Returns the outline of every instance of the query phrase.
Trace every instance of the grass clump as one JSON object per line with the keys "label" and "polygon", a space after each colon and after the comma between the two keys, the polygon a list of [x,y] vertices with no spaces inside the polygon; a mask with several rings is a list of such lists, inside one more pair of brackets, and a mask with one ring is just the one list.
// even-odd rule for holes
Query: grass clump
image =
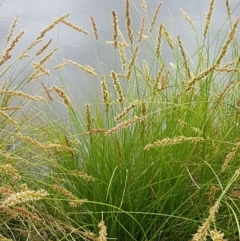
{"label": "grass clump", "polygon": [[[1,151],[0,172],[2,177],[1,194],[1,238],[8,240],[84,240],[103,241],[113,239],[120,240],[190,240],[194,241],[207,240],[240,240],[240,231],[238,218],[240,214],[239,185],[239,110],[240,106],[239,91],[239,57],[237,35],[239,27],[239,19],[231,20],[230,2],[226,1],[228,17],[225,24],[229,26],[229,31],[221,45],[215,48],[215,53],[211,55],[210,47],[220,40],[216,37],[212,41],[209,34],[215,1],[210,2],[203,33],[198,32],[191,17],[184,11],[180,10],[197,38],[195,49],[190,51],[179,36],[172,36],[163,22],[157,25],[157,17],[163,6],[159,3],[152,18],[148,18],[146,1],[141,1],[142,10],[132,6],[130,1],[126,0],[126,29],[120,29],[116,10],[111,11],[113,22],[113,38],[106,43],[112,48],[117,66],[109,71],[94,70],[91,66],[68,60],[56,65],[55,69],[60,75],[70,64],[99,81],[102,90],[90,101],[81,108],[69,97],[67,89],[54,85],[50,88],[41,80],[42,76],[51,76],[51,71],[46,68],[45,63],[53,57],[58,49],[54,49],[37,62],[36,57],[30,57],[33,68],[32,72],[13,88],[13,83],[19,81],[20,75],[5,82],[1,88]],[[21,55],[18,61],[30,55],[32,48],[44,40],[45,34],[59,24],[64,24],[83,34],[89,32],[67,20],[67,14],[51,22]],[[10,43],[2,53],[1,62],[1,79],[5,78],[15,65],[9,64],[11,53],[20,39],[19,35],[11,41],[11,36],[17,20],[14,20],[8,39]],[[69,113],[67,118],[54,119],[49,112],[60,99]],[[90,20],[93,26],[92,37],[102,45],[101,34],[92,16]],[[133,30],[131,12],[140,15],[141,22],[138,31]],[[52,41],[47,41],[35,55],[40,56],[49,46]],[[30,95],[26,90],[34,91],[34,86],[41,86],[41,93]],[[166,61],[163,52],[166,48],[173,60],[170,64]]]}

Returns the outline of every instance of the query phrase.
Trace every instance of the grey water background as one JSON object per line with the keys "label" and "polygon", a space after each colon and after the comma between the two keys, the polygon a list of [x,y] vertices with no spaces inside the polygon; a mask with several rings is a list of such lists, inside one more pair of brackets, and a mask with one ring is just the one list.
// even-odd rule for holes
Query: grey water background
{"label": "grey water background", "polygon": [[[17,56],[36,38],[42,29],[52,22],[54,17],[58,17],[67,13],[72,13],[68,20],[90,32],[89,35],[79,33],[61,24],[47,34],[46,41],[51,38],[53,41],[48,50],[58,47],[59,50],[47,67],[51,69],[64,58],[73,60],[83,65],[87,64],[91,66],[98,72],[105,72],[117,68],[115,61],[114,52],[110,46],[97,42],[94,37],[91,24],[90,17],[93,16],[97,24],[98,32],[102,42],[112,39],[112,19],[111,10],[115,10],[118,14],[118,22],[121,30],[126,34],[125,27],[125,0],[26,0],[22,1],[16,0],[0,0],[0,45],[2,51],[6,45],[6,37],[12,22],[19,11],[20,13],[20,18],[15,32],[15,36],[21,29],[26,30],[26,33],[14,51],[14,55]],[[182,16],[179,9],[181,8],[188,13],[194,22],[198,32],[202,33],[205,21],[205,16],[209,6],[209,0],[146,0],[150,20],[159,2],[164,3],[157,20],[157,25],[163,22],[172,36],[179,34],[190,56],[192,50],[196,49],[196,36],[191,30],[188,23]],[[95,92],[99,89],[99,81],[85,74],[73,67],[68,66],[65,71],[61,71],[61,75],[56,73],[49,77],[44,77],[39,81],[43,82],[49,87],[55,84],[61,85],[62,79],[72,95],[79,97],[79,101],[87,100],[93,97]],[[225,22],[228,16],[225,4],[225,0],[216,0],[215,11],[212,20],[210,34],[213,39],[220,28],[219,39],[218,43],[221,44],[221,38],[223,39],[229,31],[229,26]],[[138,10],[142,12],[140,0],[131,0],[132,5],[131,12],[133,23],[133,28],[138,32],[141,20]],[[19,64],[16,64],[11,74],[18,76],[19,79],[24,78],[29,74],[30,68],[27,58]],[[240,16],[240,5],[239,0],[231,0],[232,20]],[[167,63],[174,62],[173,56],[169,52],[169,47],[163,46],[162,53]],[[210,54],[214,55],[215,47],[214,44],[210,50]],[[43,44],[39,44],[34,50],[37,51]],[[0,79],[1,83],[6,79]],[[23,71],[22,66],[26,66]],[[37,87],[35,91],[39,91]]]}

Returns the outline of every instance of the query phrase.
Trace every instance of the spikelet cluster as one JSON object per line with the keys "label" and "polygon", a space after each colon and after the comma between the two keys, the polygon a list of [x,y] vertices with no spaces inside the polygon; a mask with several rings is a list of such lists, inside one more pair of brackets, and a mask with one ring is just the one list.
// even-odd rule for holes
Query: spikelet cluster
{"label": "spikelet cluster", "polygon": [[95,181],[95,178],[82,171],[73,171],[73,174],[76,175],[82,179],[86,181],[93,182]]}
{"label": "spikelet cluster", "polygon": [[0,234],[0,241],[14,241],[11,239],[7,238]]}
{"label": "spikelet cluster", "polygon": [[116,49],[118,45],[118,24],[117,15],[116,11],[112,10],[113,27],[113,38],[112,36],[113,40],[114,48]]}
{"label": "spikelet cluster", "polygon": [[63,20],[70,16],[70,14],[66,14],[60,17],[55,19],[52,23],[47,26],[42,30],[37,38],[23,51],[19,57],[19,59],[21,59],[28,56],[26,53],[30,50],[37,44],[42,41],[42,40],[48,31],[49,32],[51,30],[58,24]]}
{"label": "spikelet cluster", "polygon": [[36,53],[36,56],[38,56],[42,54],[48,47],[51,43],[52,41],[52,40],[51,38],[47,43],[42,46]]}
{"label": "spikelet cluster", "polygon": [[213,241],[227,241],[227,239],[224,239],[224,233],[222,233],[222,232],[215,229],[210,231],[210,236]]}
{"label": "spikelet cluster", "polygon": [[13,34],[15,28],[19,19],[19,13],[18,13],[15,19],[14,19],[9,31],[8,35],[7,36],[7,42],[9,42]]}
{"label": "spikelet cluster", "polygon": [[97,77],[97,75],[95,71],[91,66],[87,65],[84,66],[78,63],[71,60],[67,60],[65,58],[63,63],[56,66],[55,65],[55,70],[59,69],[66,66],[66,65],[70,64],[83,71],[95,77]]}
{"label": "spikelet cluster", "polygon": [[138,106],[139,103],[137,102],[133,103],[132,103],[127,107],[119,114],[115,117],[115,121],[118,121],[128,114],[131,110],[137,106]]}
{"label": "spikelet cluster", "polygon": [[162,32],[168,43],[171,48],[172,50],[173,48],[175,43],[174,42],[174,41],[168,32],[164,24],[163,23],[163,28]]}
{"label": "spikelet cluster", "polygon": [[129,65],[127,70],[127,74],[126,79],[129,80],[130,80],[131,76],[132,69],[136,61],[138,52],[139,52],[139,44],[137,44],[133,52]]}
{"label": "spikelet cluster", "polygon": [[45,92],[50,100],[53,101],[53,99],[51,95],[49,90],[43,82],[41,82],[41,86],[42,85]]}
{"label": "spikelet cluster", "polygon": [[42,198],[47,196],[48,194],[46,190],[41,189],[41,190],[36,191],[30,190],[25,190],[12,194],[5,199],[1,202],[1,207],[8,207],[15,206],[15,205],[31,201],[36,201],[42,199]]}
{"label": "spikelet cluster", "polygon": [[162,3],[159,3],[155,11],[152,19],[153,19],[150,25],[150,32],[152,32],[154,25],[156,22],[158,14],[162,6]]}
{"label": "spikelet cluster", "polygon": [[181,54],[183,58],[183,63],[185,70],[187,74],[188,79],[191,79],[191,75],[192,77],[190,70],[189,65],[188,67],[187,57],[183,47],[182,42],[179,36],[177,37],[179,46],[181,51]]}
{"label": "spikelet cluster", "polygon": [[15,48],[17,44],[25,33],[25,31],[21,30],[23,31],[19,31],[21,32],[14,38],[13,39],[9,44],[8,46],[4,51],[1,57],[0,62],[0,66],[4,64],[5,62],[11,58],[11,51]]}
{"label": "spikelet cluster", "polygon": [[214,10],[215,0],[210,0],[210,3],[208,12],[206,16],[206,20],[203,34],[203,35],[205,39],[210,26],[212,15]]}
{"label": "spikelet cluster", "polygon": [[93,17],[91,15],[91,22],[93,30],[94,35],[96,40],[98,40],[99,36],[98,38],[98,32],[96,23]]}
{"label": "spikelet cluster", "polygon": [[15,207],[14,206],[13,211],[15,214],[16,215],[17,215],[28,218],[33,221],[40,223],[44,222],[43,221],[39,216],[29,211],[25,208],[21,207]]}
{"label": "spikelet cluster", "polygon": [[222,172],[224,172],[227,168],[231,160],[235,157],[236,153],[240,147],[240,142],[237,142],[232,149],[227,155],[221,168]]}
{"label": "spikelet cluster", "polygon": [[146,145],[144,149],[147,150],[149,150],[156,147],[167,146],[169,146],[183,143],[184,142],[191,142],[193,143],[202,142],[205,140],[201,137],[190,137],[182,136],[178,136],[173,138],[167,138],[169,137],[157,141],[152,144],[150,144]]}
{"label": "spikelet cluster", "polygon": [[118,78],[118,76],[115,71],[111,71],[111,76],[113,80],[114,84],[115,91],[117,92],[118,98],[118,102],[122,104],[123,104],[124,96],[123,97],[123,92],[121,87],[120,82]]}
{"label": "spikelet cluster", "polygon": [[132,22],[130,12],[130,5],[129,0],[126,0],[126,7],[125,5],[126,13],[126,21],[127,33],[131,44],[133,44],[133,31],[131,25]]}
{"label": "spikelet cluster", "polygon": [[209,209],[209,215],[208,217],[201,226],[198,227],[197,233],[194,234],[192,239],[190,240],[193,241],[205,241],[207,236],[208,235],[211,223],[215,221],[215,216],[218,211],[220,205],[219,201],[216,201],[214,205]]}
{"label": "spikelet cluster", "polygon": [[11,176],[16,180],[20,180],[21,178],[21,177],[18,173],[16,169],[10,164],[6,164],[4,165],[0,165],[0,171],[1,171]]}
{"label": "spikelet cluster", "polygon": [[184,10],[180,8],[180,11],[185,19],[189,22],[190,26],[193,30],[196,30],[195,27],[194,23],[192,19],[190,17]]}
{"label": "spikelet cluster", "polygon": [[155,54],[156,52],[156,56],[159,60],[161,53],[162,37],[163,27],[163,23],[161,23],[158,29],[158,34],[156,47],[155,50],[156,48]]}
{"label": "spikelet cluster", "polygon": [[62,23],[68,26],[76,31],[81,33],[88,34],[88,31],[87,31],[81,27],[79,26],[77,26],[70,21],[68,21],[64,18],[60,20]]}
{"label": "spikelet cluster", "polygon": [[64,102],[68,107],[73,108],[73,105],[68,96],[63,90],[58,87],[54,85],[55,86],[52,86],[50,90],[52,90],[56,92],[60,98],[62,98]]}
{"label": "spikelet cluster", "polygon": [[145,0],[141,0],[141,4],[142,8],[145,13],[147,12],[147,5]]}
{"label": "spikelet cluster", "polygon": [[107,228],[104,221],[102,221],[98,224],[99,230],[100,228],[99,232],[99,236],[97,240],[100,241],[107,241]]}
{"label": "spikelet cluster", "polygon": [[70,199],[69,204],[70,206],[74,208],[82,205],[88,200],[84,199],[79,199],[69,191],[62,187],[58,185],[55,184],[54,183],[53,188],[61,194]]}
{"label": "spikelet cluster", "polygon": [[106,80],[104,78],[101,82],[101,88],[102,92],[103,100],[105,104],[105,112],[107,116],[108,114],[108,113],[110,105],[110,96]]}
{"label": "spikelet cluster", "polygon": [[136,122],[140,122],[144,120],[146,118],[144,117],[140,117],[136,116],[120,123],[116,126],[110,129],[105,131],[105,135],[107,135],[107,136],[117,132],[120,130],[124,129],[136,123]]}

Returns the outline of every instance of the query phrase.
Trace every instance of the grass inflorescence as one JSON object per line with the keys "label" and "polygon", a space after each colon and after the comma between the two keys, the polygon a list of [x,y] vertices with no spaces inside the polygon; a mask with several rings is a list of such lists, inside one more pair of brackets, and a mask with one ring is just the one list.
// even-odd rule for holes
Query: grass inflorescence
{"label": "grass inflorescence", "polygon": [[[0,196],[0,240],[83,240],[89,241],[130,240],[143,241],[170,240],[215,241],[240,239],[240,227],[238,219],[240,215],[239,164],[240,141],[239,52],[239,18],[233,21],[230,1],[225,0],[227,17],[225,23],[229,30],[220,46],[216,45],[220,39],[209,37],[216,1],[210,0],[204,23],[203,33],[199,33],[193,19],[182,9],[178,10],[189,23],[189,29],[197,38],[195,49],[191,50],[179,35],[175,36],[158,18],[164,5],[160,2],[152,15],[145,1],[139,0],[140,10],[131,1],[125,0],[125,29],[120,28],[121,19],[116,10],[109,11],[109,15],[112,19],[113,31],[110,41],[102,42],[101,33],[92,15],[89,20],[92,25],[92,35],[85,29],[69,21],[69,13],[53,20],[21,54],[14,59],[14,50],[25,33],[23,29],[14,37],[14,31],[21,16],[17,15],[12,24],[6,39],[7,44],[0,57],[0,133],[0,173],[1,177]],[[86,65],[70,60],[59,61],[53,70],[47,68],[47,62],[52,62],[59,48],[49,49],[53,40],[46,40],[47,33],[60,24],[64,24],[72,30],[96,40],[99,47],[108,43],[114,54],[113,62],[119,64],[110,70],[96,70],[90,65]],[[55,72],[61,75],[62,71],[67,71],[70,64],[100,84],[101,91],[91,100],[81,106],[70,95],[66,86],[52,85],[44,80]],[[31,73],[24,77],[12,74],[15,66],[30,58]],[[60,104],[66,111],[66,116],[56,118],[57,111],[55,104]],[[133,13],[139,14],[139,26],[137,30],[133,28]],[[163,52],[166,48],[172,57],[171,63],[166,62]],[[210,55],[211,45],[216,46],[214,55]],[[216,34],[221,35],[222,27]]]}

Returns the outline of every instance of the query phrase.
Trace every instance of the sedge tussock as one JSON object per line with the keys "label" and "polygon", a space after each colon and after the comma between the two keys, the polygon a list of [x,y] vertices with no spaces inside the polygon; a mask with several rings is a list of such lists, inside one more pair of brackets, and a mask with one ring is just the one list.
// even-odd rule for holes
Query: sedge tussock
{"label": "sedge tussock", "polygon": [[224,233],[222,233],[222,232],[215,229],[213,230],[212,230],[208,233],[210,233],[210,237],[211,237],[213,241],[227,241],[227,239],[224,239]]}
{"label": "sedge tussock", "polygon": [[18,173],[16,169],[10,164],[6,164],[4,165],[0,165],[0,171],[5,173],[12,177],[16,180],[20,180],[21,178],[21,177]]}
{"label": "sedge tussock", "polygon": [[47,43],[42,46],[36,53],[36,56],[38,56],[42,54],[48,47],[51,43],[52,41],[52,40],[51,38]]}
{"label": "sedge tussock", "polygon": [[131,76],[132,69],[135,64],[137,57],[137,55],[139,51],[139,44],[137,44],[133,52],[130,62],[128,66],[126,78],[128,80],[130,80]]}
{"label": "sedge tussock", "polygon": [[187,58],[185,51],[183,47],[182,42],[179,36],[176,38],[178,39],[178,43],[180,48],[181,54],[183,58],[183,64],[187,74],[188,79],[191,79],[192,74],[191,73],[190,69],[188,65]]}
{"label": "sedge tussock", "polygon": [[63,99],[63,100],[66,105],[67,106],[71,108],[73,108],[73,105],[68,96],[63,90],[58,87],[54,85],[55,86],[52,86],[50,90],[52,90],[57,93],[59,97]]}
{"label": "sedge tussock", "polygon": [[211,22],[211,20],[214,9],[215,1],[217,0],[210,0],[209,9],[206,15],[206,20],[204,28],[204,30],[203,35],[205,39],[208,32]]}
{"label": "sedge tussock", "polygon": [[121,87],[120,82],[118,78],[118,75],[115,73],[117,72],[111,71],[111,76],[113,80],[114,84],[114,87],[116,92],[118,96],[118,102],[122,104],[123,104],[124,96],[123,97],[123,92]]}
{"label": "sedge tussock", "polygon": [[0,115],[7,119],[9,123],[10,123],[15,126],[17,125],[17,124],[16,120],[11,117],[6,113],[5,112],[5,111],[0,110]]}
{"label": "sedge tussock", "polygon": [[0,241],[13,241],[13,239],[11,239],[7,238],[0,234]]}
{"label": "sedge tussock", "polygon": [[0,206],[3,207],[9,207],[14,206],[18,204],[20,204],[31,201],[31,202],[39,200],[48,195],[48,193],[46,190],[42,189],[41,189],[37,191],[32,190],[28,190],[22,191],[12,194],[2,201]]}
{"label": "sedge tussock", "polygon": [[141,6],[145,14],[146,12],[147,14],[147,5],[145,0],[141,0]]}
{"label": "sedge tussock", "polygon": [[224,172],[227,168],[232,159],[235,157],[236,153],[240,148],[240,142],[237,142],[231,150],[227,155],[221,168],[221,171]]}
{"label": "sedge tussock", "polygon": [[161,57],[161,53],[162,37],[163,27],[163,23],[161,23],[158,29],[158,33],[157,42],[155,49],[156,57],[159,59]]}
{"label": "sedge tussock", "polygon": [[15,214],[20,216],[28,218],[32,221],[40,223],[44,222],[43,221],[40,217],[33,213],[29,211],[25,208],[21,207],[14,207],[13,210]]}
{"label": "sedge tussock", "polygon": [[159,140],[151,144],[146,145],[144,149],[147,150],[149,150],[156,147],[166,146],[170,146],[183,143],[184,142],[189,142],[193,143],[202,142],[205,140],[201,137],[193,137],[179,136],[175,136],[177,137],[169,138],[167,137],[161,140]]}
{"label": "sedge tussock", "polygon": [[83,71],[95,77],[97,77],[97,75],[95,71],[91,66],[87,65],[84,66],[78,63],[71,60],[68,60],[64,59],[63,64],[62,66],[62,64],[57,66],[55,66],[55,70],[65,66],[68,64],[70,64]]}
{"label": "sedge tussock", "polygon": [[194,234],[192,239],[190,240],[193,241],[205,241],[207,236],[208,235],[211,223],[215,221],[215,216],[218,211],[220,205],[219,201],[216,201],[214,205],[209,209],[209,215],[208,217],[200,227],[199,225],[197,232]]}
{"label": "sedge tussock", "polygon": [[130,126],[131,126],[137,122],[141,122],[146,118],[144,117],[140,117],[136,116],[120,123],[116,126],[110,129],[105,131],[105,135],[107,136],[117,132],[120,130],[124,129]]}
{"label": "sedge tussock", "polygon": [[14,38],[13,39],[9,44],[8,46],[4,51],[1,57],[0,62],[0,66],[4,64],[7,60],[11,58],[11,54],[10,54],[11,52],[15,47],[25,33],[25,31],[21,30],[23,31],[19,31],[21,32]]}
{"label": "sedge tussock", "polygon": [[112,40],[113,38],[114,48],[116,49],[118,45],[118,39],[117,41],[118,37],[118,24],[117,15],[116,11],[112,10],[112,14],[113,26],[113,35]]}
{"label": "sedge tussock", "polygon": [[190,27],[194,30],[196,30],[195,27],[194,23],[192,19],[190,17],[184,10],[180,8],[180,11],[183,16],[189,23]]}
{"label": "sedge tussock", "polygon": [[150,32],[152,32],[154,25],[156,22],[158,14],[162,6],[162,3],[159,3],[154,13],[152,23],[151,21],[150,28]]}
{"label": "sedge tussock", "polygon": [[126,24],[127,32],[131,45],[133,44],[133,32],[131,24],[132,24],[132,21],[130,13],[130,5],[129,0],[126,0],[126,7],[125,5],[126,14],[125,12],[126,18]]}
{"label": "sedge tussock", "polygon": [[97,240],[100,241],[107,241],[107,228],[104,221],[102,221],[98,224],[99,230],[100,228],[99,232],[99,236]]}
{"label": "sedge tussock", "polygon": [[105,79],[105,77],[101,82],[101,87],[103,100],[105,104],[105,112],[107,116],[108,114],[109,109],[110,105],[110,94],[108,88],[107,83]]}
{"label": "sedge tussock", "polygon": [[115,121],[118,121],[128,114],[132,109],[139,105],[139,103],[137,102],[133,103],[132,103],[127,107],[118,115],[115,117]]}
{"label": "sedge tussock", "polygon": [[91,15],[91,23],[93,30],[94,35],[96,40],[98,40],[99,36],[98,38],[98,32],[96,23],[93,17]]}
{"label": "sedge tussock", "polygon": [[50,100],[53,101],[53,99],[51,95],[49,90],[43,82],[41,82],[41,86],[42,85],[45,92]]}
{"label": "sedge tussock", "polygon": [[62,23],[68,26],[76,31],[80,32],[81,33],[88,34],[88,31],[87,31],[81,27],[79,26],[77,26],[70,21],[68,21],[64,18],[60,20]]}
{"label": "sedge tussock", "polygon": [[18,13],[15,19],[14,19],[9,31],[8,35],[7,36],[7,42],[9,42],[13,34],[15,28],[19,19],[19,13]]}
{"label": "sedge tussock", "polygon": [[142,19],[139,32],[138,35],[138,39],[137,40],[139,44],[143,39],[144,35],[143,34],[145,27],[145,20],[143,17]]}

